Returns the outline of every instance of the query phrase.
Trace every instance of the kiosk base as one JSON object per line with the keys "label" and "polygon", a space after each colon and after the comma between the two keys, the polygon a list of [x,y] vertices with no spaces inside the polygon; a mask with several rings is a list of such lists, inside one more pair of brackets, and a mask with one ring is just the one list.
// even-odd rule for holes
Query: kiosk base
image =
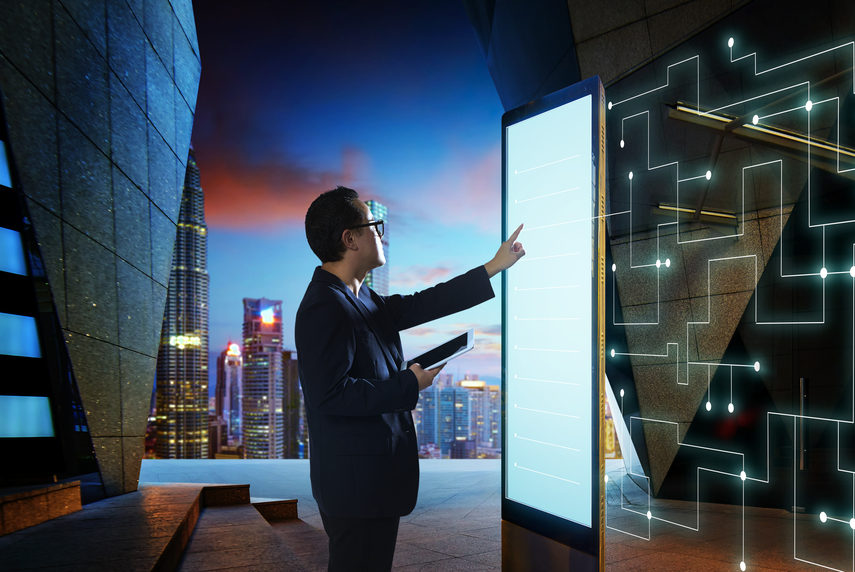
{"label": "kiosk base", "polygon": [[587,554],[503,519],[501,525],[502,549],[502,572],[562,572],[566,571],[579,572],[596,572],[598,568],[598,559],[595,555]]}

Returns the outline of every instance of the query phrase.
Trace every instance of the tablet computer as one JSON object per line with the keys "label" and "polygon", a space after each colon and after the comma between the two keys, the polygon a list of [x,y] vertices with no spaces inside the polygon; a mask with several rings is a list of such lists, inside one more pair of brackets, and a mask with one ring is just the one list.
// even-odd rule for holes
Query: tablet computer
{"label": "tablet computer", "polygon": [[458,336],[414,358],[407,361],[407,369],[415,363],[419,363],[423,369],[431,369],[471,350],[474,348],[474,328],[469,330]]}

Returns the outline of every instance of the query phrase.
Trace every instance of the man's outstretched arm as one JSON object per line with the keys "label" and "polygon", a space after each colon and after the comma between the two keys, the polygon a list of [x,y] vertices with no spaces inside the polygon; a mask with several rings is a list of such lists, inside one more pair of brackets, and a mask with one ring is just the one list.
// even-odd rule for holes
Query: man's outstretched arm
{"label": "man's outstretched arm", "polygon": [[501,244],[495,256],[487,263],[449,281],[407,296],[395,295],[385,298],[386,306],[398,330],[402,330],[467,309],[495,296],[489,281],[491,277],[515,264],[525,253],[522,243],[516,241],[523,227],[521,224],[505,242]]}

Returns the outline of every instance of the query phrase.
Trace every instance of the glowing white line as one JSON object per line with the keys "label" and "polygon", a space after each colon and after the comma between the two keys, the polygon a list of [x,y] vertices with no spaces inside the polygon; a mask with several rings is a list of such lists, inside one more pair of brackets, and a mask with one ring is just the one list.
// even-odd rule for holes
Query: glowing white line
{"label": "glowing white line", "polygon": [[579,190],[579,187],[574,187],[554,192],[536,196],[525,199],[519,200],[515,200],[515,204],[521,204],[527,202],[541,199],[546,198]]}
{"label": "glowing white line", "polygon": [[581,318],[575,317],[554,317],[532,318],[524,318],[514,317],[514,321],[577,321]]}
{"label": "glowing white line", "polygon": [[[612,108],[637,98],[668,87],[670,83],[670,72],[671,68],[692,60],[696,60],[696,66],[699,70],[699,55],[694,56],[669,65],[666,70],[666,83],[663,85],[658,87],[625,99],[612,104]],[[701,100],[699,96],[697,100]]]}
{"label": "glowing white line", "polygon": [[515,438],[531,442],[549,446],[554,447],[565,449],[574,452],[580,452],[580,449],[552,443],[515,435]]}
{"label": "glowing white line", "polygon": [[579,287],[578,285],[574,284],[572,285],[546,286],[542,287],[524,287],[526,288],[515,287],[513,291],[520,291],[518,292],[529,291],[554,290],[557,289],[570,289]]}
{"label": "glowing white line", "polygon": [[580,419],[580,417],[574,415],[537,409],[523,407],[516,404],[515,403],[514,408],[517,409],[532,412],[552,415],[556,416],[560,416],[575,419]]}
{"label": "glowing white line", "polygon": [[566,381],[537,378],[523,377],[515,375],[515,379],[527,381],[539,382],[548,383],[568,385],[575,386],[580,386],[580,383]]}
{"label": "glowing white line", "polygon": [[569,479],[552,474],[539,471],[525,467],[521,465],[515,465],[516,468],[524,470],[544,476],[567,482],[577,486],[581,483]]}
{"label": "glowing white line", "polygon": [[553,255],[546,255],[538,257],[526,257],[522,258],[523,261],[527,260],[529,261],[533,261],[558,258],[578,256],[580,254],[577,252],[568,252],[570,253],[565,253]]}
{"label": "glowing white line", "polygon": [[564,162],[575,159],[581,156],[578,154],[570,156],[564,158],[521,170],[515,170],[514,174],[517,175],[526,173],[535,170],[543,168]]}
{"label": "glowing white line", "polygon": [[581,351],[579,350],[552,349],[548,348],[539,348],[519,347],[515,346],[513,350],[522,351],[539,351],[544,352],[567,353],[578,353]]}

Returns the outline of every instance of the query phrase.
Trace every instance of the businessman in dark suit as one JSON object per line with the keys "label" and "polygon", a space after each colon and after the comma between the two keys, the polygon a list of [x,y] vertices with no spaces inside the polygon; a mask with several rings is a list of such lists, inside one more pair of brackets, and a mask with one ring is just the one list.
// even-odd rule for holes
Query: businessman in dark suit
{"label": "businessman in dark suit", "polygon": [[411,412],[417,404],[419,391],[430,386],[442,367],[426,370],[416,363],[407,369],[398,331],[472,307],[495,296],[488,279],[514,264],[525,252],[517,240],[522,224],[489,262],[453,279],[409,296],[380,296],[362,284],[367,272],[386,263],[381,241],[384,221],[377,221],[355,191],[340,186],[319,196],[308,209],[305,222],[308,244],[323,263],[315,271],[297,313],[295,331],[300,381],[304,395],[311,447],[310,461],[311,485],[329,541],[329,570],[381,571],[391,569],[400,517],[409,514],[416,504],[419,476],[416,435]]}

